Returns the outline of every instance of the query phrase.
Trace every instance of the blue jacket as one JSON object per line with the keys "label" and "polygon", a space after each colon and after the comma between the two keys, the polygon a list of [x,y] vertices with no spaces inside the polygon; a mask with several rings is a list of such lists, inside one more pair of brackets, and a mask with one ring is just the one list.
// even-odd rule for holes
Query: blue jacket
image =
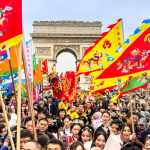
{"label": "blue jacket", "polygon": [[0,150],[8,150],[8,147],[4,146],[5,145],[0,145]]}

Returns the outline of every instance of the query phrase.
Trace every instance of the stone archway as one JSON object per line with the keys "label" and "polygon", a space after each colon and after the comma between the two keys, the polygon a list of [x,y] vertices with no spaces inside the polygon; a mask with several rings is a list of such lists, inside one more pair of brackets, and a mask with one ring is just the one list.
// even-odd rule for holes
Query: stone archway
{"label": "stone archway", "polygon": [[[101,31],[102,23],[97,21],[95,22],[72,21],[54,21],[48,22],[50,21],[45,21],[37,22],[39,21],[34,21],[33,26],[33,33],[31,33],[31,36],[33,40],[33,52],[35,52],[38,57],[44,59],[45,57],[48,59],[49,71],[51,72],[52,65],[56,63],[56,59],[59,54],[64,51],[67,51],[71,53],[75,56],[77,65],[78,65],[82,58],[84,54],[86,49],[94,44],[93,41],[95,41],[100,38],[101,38]],[[81,89],[87,89],[90,82],[90,78],[88,77],[84,77],[83,74],[80,78],[80,85]]]}
{"label": "stone archway", "polygon": [[71,71],[76,71],[77,63],[77,54],[73,49],[67,48],[63,48],[65,49],[61,49],[55,54],[54,58],[56,59],[56,63],[55,68],[56,68],[56,72],[58,72],[58,74],[62,73],[62,71],[64,75],[65,71],[69,71],[73,70]]}
{"label": "stone archway", "polygon": [[62,45],[57,45],[59,46],[55,46],[54,51],[54,59],[56,60],[58,55],[61,53],[65,52],[69,52],[69,53],[73,54],[76,59],[76,64],[77,66],[77,61],[79,58],[80,52],[79,54],[80,46],[71,46],[73,45],[68,46]]}

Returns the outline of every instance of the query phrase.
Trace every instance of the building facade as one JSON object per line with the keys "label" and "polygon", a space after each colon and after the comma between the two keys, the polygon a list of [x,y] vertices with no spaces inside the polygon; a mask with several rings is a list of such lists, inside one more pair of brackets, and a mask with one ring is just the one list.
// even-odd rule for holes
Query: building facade
{"label": "building facade", "polygon": [[[43,21],[37,22],[39,21],[34,21],[33,24],[33,33],[30,34],[33,40],[33,52],[35,52],[38,57],[42,59],[47,58],[48,60],[49,70],[50,72],[53,65],[54,64],[56,64],[57,56],[63,52],[69,52],[73,54],[75,56],[76,60],[76,64],[77,66],[80,62],[84,54],[86,49],[90,46],[94,45],[93,41],[95,41],[100,38],[101,38],[101,31],[102,23],[97,21],[95,22],[72,21]],[[90,76],[86,77],[83,75],[80,76],[79,86],[81,89],[85,89],[85,90],[89,89],[89,83],[91,82],[91,78]]]}

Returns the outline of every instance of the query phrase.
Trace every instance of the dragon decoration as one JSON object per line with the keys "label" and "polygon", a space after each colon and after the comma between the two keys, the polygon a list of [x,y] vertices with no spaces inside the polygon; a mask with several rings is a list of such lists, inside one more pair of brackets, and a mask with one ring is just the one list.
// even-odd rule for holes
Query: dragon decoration
{"label": "dragon decoration", "polygon": [[65,74],[65,75],[64,77],[62,73],[59,78],[58,74],[54,71],[54,67],[56,65],[53,65],[52,70],[54,72],[52,72],[46,76],[48,76],[48,82],[50,83],[50,87],[53,91],[53,95],[55,99],[57,96],[57,98],[65,103],[69,102],[71,105],[72,103],[77,97],[77,91],[78,77],[75,76],[75,72],[71,71],[67,71]]}

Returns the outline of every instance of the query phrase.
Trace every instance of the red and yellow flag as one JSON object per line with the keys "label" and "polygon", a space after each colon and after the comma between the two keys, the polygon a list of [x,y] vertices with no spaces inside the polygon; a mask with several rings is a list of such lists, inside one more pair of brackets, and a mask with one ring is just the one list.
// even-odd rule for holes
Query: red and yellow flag
{"label": "red and yellow flag", "polygon": [[116,49],[123,43],[122,26],[122,19],[119,19],[116,24],[111,25],[107,28],[110,28],[110,31],[102,34],[102,38],[96,41],[94,46],[88,48],[85,53],[80,63],[77,68],[77,75],[84,74],[88,75],[90,73],[94,71],[98,71],[106,68],[111,65],[114,61],[115,60],[119,58],[122,52],[115,54]]}
{"label": "red and yellow flag", "polygon": [[122,50],[123,51],[124,51],[122,55],[112,64],[101,73],[96,79],[101,79],[112,78],[116,77],[120,78],[128,75],[129,76],[134,76],[134,74],[139,72],[149,70],[150,66],[150,21],[147,20],[142,22],[146,24],[144,24],[135,30],[134,34],[128,38],[127,39],[123,45],[122,45],[118,51]]}
{"label": "red and yellow flag", "polygon": [[5,50],[17,44],[21,41],[23,33],[22,30],[22,0],[2,0],[0,3],[0,50]]}
{"label": "red and yellow flag", "polygon": [[42,62],[42,67],[43,75],[47,73],[48,75],[48,62],[46,57]]}

